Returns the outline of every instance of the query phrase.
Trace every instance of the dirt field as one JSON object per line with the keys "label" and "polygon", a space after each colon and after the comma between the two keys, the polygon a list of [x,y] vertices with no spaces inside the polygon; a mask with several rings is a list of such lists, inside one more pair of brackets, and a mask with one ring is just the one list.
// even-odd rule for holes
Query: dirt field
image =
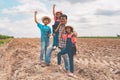
{"label": "dirt field", "polygon": [[70,77],[67,76],[65,71],[64,70],[64,64],[62,64],[63,68],[63,70],[59,71],[57,69],[57,65],[56,52],[55,50],[52,54],[51,62],[51,66],[43,66],[39,64],[38,65],[39,60],[40,46],[39,39],[35,38],[28,39],[26,38],[19,38],[11,40],[8,44],[7,44],[1,47],[0,48],[0,80],[120,80],[120,39],[104,39],[86,38],[80,38],[78,39],[79,51],[75,57],[74,62],[75,60],[75,74],[80,78],[78,79],[77,79]]}

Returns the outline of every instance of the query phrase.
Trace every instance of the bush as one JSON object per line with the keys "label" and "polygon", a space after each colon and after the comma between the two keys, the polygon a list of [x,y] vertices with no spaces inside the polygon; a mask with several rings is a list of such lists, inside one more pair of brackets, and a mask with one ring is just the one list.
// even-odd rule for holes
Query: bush
{"label": "bush", "polygon": [[0,39],[3,39],[14,38],[13,36],[1,35],[0,34]]}

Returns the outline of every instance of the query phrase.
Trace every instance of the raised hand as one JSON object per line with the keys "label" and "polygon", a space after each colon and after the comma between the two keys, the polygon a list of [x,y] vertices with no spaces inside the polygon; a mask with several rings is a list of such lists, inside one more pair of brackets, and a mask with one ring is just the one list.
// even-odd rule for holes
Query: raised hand
{"label": "raised hand", "polygon": [[37,11],[33,12],[36,14],[37,14]]}
{"label": "raised hand", "polygon": [[53,4],[53,8],[55,8],[56,4]]}

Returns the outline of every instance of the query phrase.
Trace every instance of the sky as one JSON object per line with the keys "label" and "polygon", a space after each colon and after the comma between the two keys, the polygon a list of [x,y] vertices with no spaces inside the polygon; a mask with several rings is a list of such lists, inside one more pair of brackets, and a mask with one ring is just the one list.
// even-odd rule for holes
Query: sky
{"label": "sky", "polygon": [[44,16],[49,16],[52,20],[53,21],[49,24],[50,28],[54,22],[53,18],[52,9],[53,4],[56,4],[56,11],[61,11],[68,16],[67,26],[68,25],[70,25],[74,27],[74,29],[78,34],[78,36],[115,36],[118,34],[120,34],[120,0],[11,0],[0,0],[0,34],[7,35],[8,35],[21,38],[22,37],[29,37],[33,38],[36,37],[40,37],[40,31],[35,22],[34,21],[34,11],[38,11],[38,15],[37,16],[38,22],[42,23],[40,19]]}

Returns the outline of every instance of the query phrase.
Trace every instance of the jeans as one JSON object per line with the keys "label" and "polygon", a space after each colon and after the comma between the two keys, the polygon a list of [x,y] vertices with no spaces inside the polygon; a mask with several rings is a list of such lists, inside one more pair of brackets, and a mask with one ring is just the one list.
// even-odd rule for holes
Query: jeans
{"label": "jeans", "polygon": [[[45,60],[46,64],[50,64],[51,55],[53,50],[52,46],[53,45],[49,46],[48,47],[46,54]],[[62,55],[62,56],[64,60],[65,69],[68,70],[68,56],[66,55]]]}
{"label": "jeans", "polygon": [[45,62],[46,64],[50,64],[51,54],[53,49],[51,44],[50,46],[48,46],[45,58]]}
{"label": "jeans", "polygon": [[55,34],[53,40],[53,46],[58,46],[58,39],[59,33],[57,32],[53,33]]}
{"label": "jeans", "polygon": [[43,61],[43,56],[45,56],[45,60],[46,60],[46,56],[47,48],[49,44],[49,40],[48,42],[44,41],[41,42],[41,46],[40,57],[40,61]]}
{"label": "jeans", "polygon": [[65,67],[66,70],[69,70],[68,61],[68,56],[65,54],[67,53],[64,47],[62,50],[61,48],[61,50],[57,55],[58,66],[59,65],[61,64],[61,56],[63,56]]}

